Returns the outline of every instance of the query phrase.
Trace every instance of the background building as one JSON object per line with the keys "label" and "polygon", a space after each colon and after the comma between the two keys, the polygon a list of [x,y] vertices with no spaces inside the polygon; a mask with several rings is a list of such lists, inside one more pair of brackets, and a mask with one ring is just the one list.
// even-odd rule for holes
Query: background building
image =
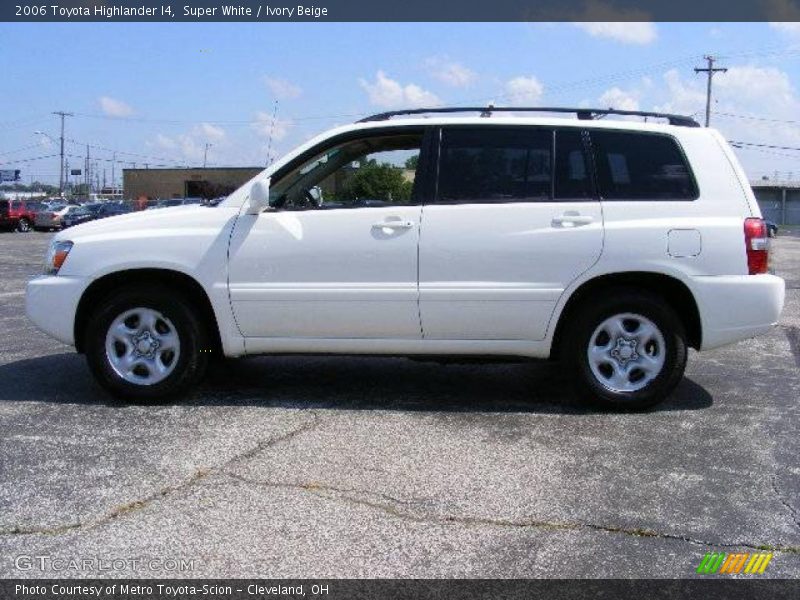
{"label": "background building", "polygon": [[230,167],[226,168],[189,168],[123,169],[123,197],[128,200],[136,200],[141,198],[160,199],[191,197],[199,197],[209,199],[227,195],[263,170],[263,167]]}
{"label": "background building", "polygon": [[800,225],[800,181],[777,181],[763,180],[750,183],[757,199],[764,218],[780,225]]}

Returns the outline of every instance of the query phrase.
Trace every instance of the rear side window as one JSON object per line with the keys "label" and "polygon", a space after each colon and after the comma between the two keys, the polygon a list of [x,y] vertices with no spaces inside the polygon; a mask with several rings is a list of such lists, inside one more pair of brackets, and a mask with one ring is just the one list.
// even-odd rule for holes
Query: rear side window
{"label": "rear side window", "polygon": [[629,200],[694,200],[698,194],[695,181],[685,158],[676,140],[666,135],[595,130],[590,133],[597,172],[597,179],[600,196],[605,199]]}
{"label": "rear side window", "polygon": [[442,131],[438,192],[438,203],[498,203],[548,201],[552,196],[552,166],[553,130],[530,128],[512,128],[477,127],[473,128],[447,128]]}

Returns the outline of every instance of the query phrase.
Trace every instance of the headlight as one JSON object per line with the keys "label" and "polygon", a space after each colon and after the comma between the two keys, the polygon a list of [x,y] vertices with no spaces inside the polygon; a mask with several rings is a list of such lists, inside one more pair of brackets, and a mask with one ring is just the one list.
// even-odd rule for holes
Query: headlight
{"label": "headlight", "polygon": [[70,241],[54,241],[50,245],[46,255],[44,269],[45,274],[56,275],[66,259],[74,243]]}

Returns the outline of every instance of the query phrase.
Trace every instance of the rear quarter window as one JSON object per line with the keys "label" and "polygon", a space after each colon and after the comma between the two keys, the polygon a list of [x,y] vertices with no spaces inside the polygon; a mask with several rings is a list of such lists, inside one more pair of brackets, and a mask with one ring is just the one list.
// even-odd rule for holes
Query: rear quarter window
{"label": "rear quarter window", "polygon": [[699,196],[694,176],[683,152],[676,139],[668,135],[645,133],[595,130],[590,133],[597,175],[598,190],[602,199],[613,200],[694,200]]}

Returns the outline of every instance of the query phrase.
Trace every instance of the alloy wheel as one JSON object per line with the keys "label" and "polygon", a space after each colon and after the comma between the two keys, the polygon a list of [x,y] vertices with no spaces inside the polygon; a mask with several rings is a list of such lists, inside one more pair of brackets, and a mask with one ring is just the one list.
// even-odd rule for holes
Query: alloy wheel
{"label": "alloy wheel", "polygon": [[653,321],[641,315],[633,313],[620,313],[605,319],[594,331],[589,339],[587,351],[588,363],[593,375],[602,386],[613,392],[635,392],[641,390],[658,377],[664,367],[666,359],[666,347],[664,335]]}
{"label": "alloy wheel", "polygon": [[105,345],[107,360],[114,371],[124,380],[137,385],[152,385],[163,381],[175,370],[180,354],[180,339],[174,324],[161,313],[151,308],[137,307],[124,312],[114,319],[107,332]]}

